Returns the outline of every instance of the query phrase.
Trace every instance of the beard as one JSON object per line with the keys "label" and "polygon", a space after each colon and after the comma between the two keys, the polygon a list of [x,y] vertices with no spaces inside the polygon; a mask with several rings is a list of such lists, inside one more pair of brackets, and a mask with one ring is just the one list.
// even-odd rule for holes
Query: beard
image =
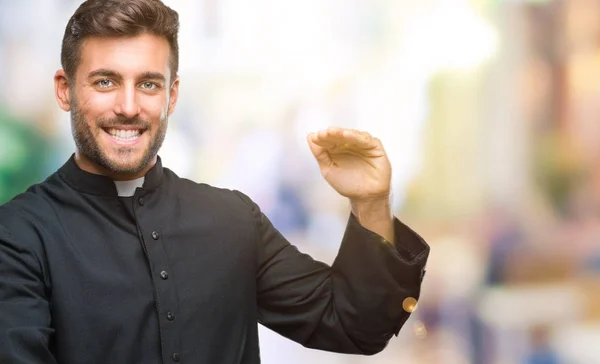
{"label": "beard", "polygon": [[[97,132],[95,136],[87,122],[86,118],[81,113],[76,100],[71,101],[71,127],[73,136],[78,152],[94,163],[113,173],[122,174],[135,174],[146,168],[158,153],[164,141],[168,124],[168,120],[167,116],[162,117],[153,129],[151,121],[136,118],[127,118],[121,116],[109,119],[96,119]],[[105,132],[103,128],[117,127],[118,126],[133,126],[143,128],[143,134],[149,133],[150,141],[147,147],[143,152],[141,157],[132,160],[132,156],[135,152],[135,148],[124,146],[116,149],[116,156],[111,157],[106,150],[102,149],[98,140],[99,134]]]}

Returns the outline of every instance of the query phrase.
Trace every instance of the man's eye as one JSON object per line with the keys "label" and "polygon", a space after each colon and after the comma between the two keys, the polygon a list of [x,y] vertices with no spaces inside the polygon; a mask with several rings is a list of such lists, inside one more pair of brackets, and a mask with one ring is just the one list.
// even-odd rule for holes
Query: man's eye
{"label": "man's eye", "polygon": [[112,82],[110,80],[106,79],[102,79],[97,82],[97,85],[101,87],[102,88],[107,88],[111,86],[112,86]]}
{"label": "man's eye", "polygon": [[157,88],[157,85],[155,83],[151,82],[145,82],[141,84],[142,88],[150,90],[153,90]]}

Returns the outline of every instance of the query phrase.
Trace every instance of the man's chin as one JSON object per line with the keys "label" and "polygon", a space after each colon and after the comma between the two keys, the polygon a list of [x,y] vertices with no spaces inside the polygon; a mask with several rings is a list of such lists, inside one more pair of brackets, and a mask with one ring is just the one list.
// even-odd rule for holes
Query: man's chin
{"label": "man's chin", "polygon": [[104,167],[108,169],[111,173],[118,174],[128,175],[132,174],[136,174],[144,170],[148,165],[148,161],[143,156],[134,158],[127,157],[127,158],[111,156],[112,157],[107,158],[107,162]]}

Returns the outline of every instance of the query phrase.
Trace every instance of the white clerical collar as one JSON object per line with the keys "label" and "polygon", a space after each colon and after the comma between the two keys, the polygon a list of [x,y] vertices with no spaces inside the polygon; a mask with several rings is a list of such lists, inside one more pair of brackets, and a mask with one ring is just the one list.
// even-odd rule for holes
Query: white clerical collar
{"label": "white clerical collar", "polygon": [[145,176],[140,178],[132,180],[122,181],[114,181],[118,192],[118,197],[130,197],[134,195],[136,188],[143,186]]}

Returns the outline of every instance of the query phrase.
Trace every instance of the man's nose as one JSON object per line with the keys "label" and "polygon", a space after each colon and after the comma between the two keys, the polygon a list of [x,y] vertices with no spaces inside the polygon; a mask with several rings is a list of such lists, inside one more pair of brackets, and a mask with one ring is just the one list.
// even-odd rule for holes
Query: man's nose
{"label": "man's nose", "polygon": [[128,118],[132,118],[140,114],[140,108],[136,93],[135,87],[131,86],[127,86],[122,88],[119,92],[115,113],[120,116]]}

